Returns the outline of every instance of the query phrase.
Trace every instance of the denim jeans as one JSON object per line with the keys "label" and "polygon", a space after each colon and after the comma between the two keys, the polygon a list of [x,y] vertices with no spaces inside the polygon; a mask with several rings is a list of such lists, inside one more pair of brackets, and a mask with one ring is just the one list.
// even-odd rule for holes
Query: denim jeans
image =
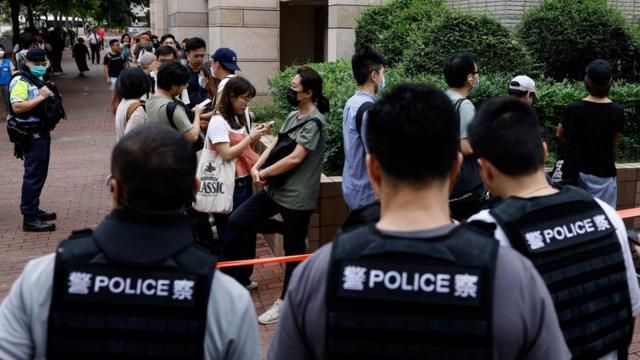
{"label": "denim jeans", "polygon": [[[276,203],[263,189],[255,194],[232,213],[229,219],[229,226],[237,232],[250,231],[259,232],[274,230],[273,220],[269,218],[280,213],[284,221],[281,225],[281,231],[283,235],[284,251],[286,256],[302,254],[306,251],[306,244],[305,242],[312,210],[296,210],[286,208]],[[284,282],[282,292],[280,298],[284,299],[292,273],[299,262],[290,262],[286,264]]]}
{"label": "denim jeans", "polygon": [[21,144],[24,158],[24,172],[20,207],[21,213],[25,216],[33,216],[39,211],[39,198],[48,174],[48,170],[50,157],[50,148],[51,140],[49,132],[44,132],[30,135],[30,140]]}
{"label": "denim jeans", "polygon": [[[218,236],[221,240],[223,247],[221,261],[252,259],[256,257],[256,231],[237,231],[228,225],[230,214],[220,214],[214,213],[215,224],[218,232]],[[250,198],[253,192],[251,175],[236,179],[233,200],[233,211]],[[245,286],[250,283],[250,277],[253,271],[253,266],[243,266],[239,267],[226,267],[221,270]]]}

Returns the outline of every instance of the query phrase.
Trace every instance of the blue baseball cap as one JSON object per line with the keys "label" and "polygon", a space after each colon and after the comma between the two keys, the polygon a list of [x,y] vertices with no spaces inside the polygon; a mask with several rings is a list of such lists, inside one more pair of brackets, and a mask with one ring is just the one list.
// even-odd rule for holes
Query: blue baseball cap
{"label": "blue baseball cap", "polygon": [[219,62],[227,69],[231,71],[241,71],[237,64],[237,57],[236,53],[232,50],[228,48],[219,48],[211,56],[213,60]]}

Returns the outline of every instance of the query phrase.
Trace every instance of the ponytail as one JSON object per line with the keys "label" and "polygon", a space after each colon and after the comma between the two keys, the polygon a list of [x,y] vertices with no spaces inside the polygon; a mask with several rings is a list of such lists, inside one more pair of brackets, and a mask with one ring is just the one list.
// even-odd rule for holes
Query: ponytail
{"label": "ponytail", "polygon": [[329,112],[330,110],[330,104],[328,99],[322,95],[320,95],[317,100],[317,107],[320,112],[320,113],[325,114]]}

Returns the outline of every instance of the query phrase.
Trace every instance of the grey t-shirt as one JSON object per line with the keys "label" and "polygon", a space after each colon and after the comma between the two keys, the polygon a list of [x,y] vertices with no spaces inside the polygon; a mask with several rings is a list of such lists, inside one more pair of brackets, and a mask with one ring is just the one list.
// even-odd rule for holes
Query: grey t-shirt
{"label": "grey t-shirt", "polygon": [[[522,359],[559,360],[572,358],[558,324],[557,316],[550,296],[540,276],[529,261],[511,249],[500,247],[497,254],[493,300],[493,350],[495,359]],[[326,310],[325,299],[328,269],[332,245],[328,244],[321,248],[309,259],[304,262],[295,270],[288,289],[278,326],[269,350],[268,359],[274,360],[291,359],[327,359],[325,348],[325,326]],[[386,232],[391,235],[413,237],[432,237],[439,236],[451,230],[456,225],[448,225],[439,228],[414,232]]]}
{"label": "grey t-shirt", "polygon": [[[145,107],[149,121],[172,127],[172,126],[168,119],[166,107],[169,102],[173,101],[172,99],[167,97],[154,95],[147,100]],[[173,120],[177,129],[180,133],[184,133],[188,131],[193,127],[185,111],[180,106],[176,106],[173,116]]]}
{"label": "grey t-shirt", "polygon": [[310,151],[300,165],[293,169],[282,186],[274,189],[267,187],[266,192],[278,204],[286,208],[296,210],[311,210],[315,209],[320,187],[320,182],[327,135],[324,116],[316,109],[300,118],[298,116],[298,111],[291,112],[287,117],[280,131],[281,134],[301,123],[313,118],[319,119],[322,125],[322,131],[318,127],[315,121],[311,121],[288,135],[298,144]]}
{"label": "grey t-shirt", "polygon": [[[460,119],[460,134],[459,139],[468,138],[467,130],[469,125],[473,119],[475,115],[475,107],[470,100],[464,100],[461,104],[459,109]],[[446,93],[454,104],[460,99],[465,98],[458,93],[452,90],[447,90]]]}

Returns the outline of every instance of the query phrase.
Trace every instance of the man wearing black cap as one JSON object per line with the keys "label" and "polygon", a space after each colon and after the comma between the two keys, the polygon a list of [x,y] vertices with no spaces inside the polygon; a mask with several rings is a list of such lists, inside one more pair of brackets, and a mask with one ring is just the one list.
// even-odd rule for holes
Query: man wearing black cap
{"label": "man wearing black cap", "polygon": [[217,79],[221,81],[218,86],[216,98],[216,103],[220,97],[225,86],[229,79],[236,76],[235,72],[240,70],[237,64],[237,55],[232,49],[226,48],[219,48],[213,53],[212,58],[213,61],[212,72]]}
{"label": "man wearing black cap", "polygon": [[23,216],[23,230],[35,232],[51,231],[55,230],[55,224],[45,222],[56,219],[56,214],[46,212],[39,208],[39,198],[47,177],[50,154],[50,128],[46,125],[41,117],[41,106],[48,97],[53,95],[50,89],[42,84],[42,78],[47,71],[48,63],[45,50],[38,48],[31,48],[26,55],[26,61],[18,74],[13,77],[9,87],[10,91],[11,113],[21,128],[29,129],[27,136],[20,140],[19,145],[24,161],[24,171],[20,209]]}
{"label": "man wearing black cap", "polygon": [[617,193],[616,187],[615,146],[621,135],[624,123],[624,109],[619,105],[613,102],[608,97],[612,82],[612,69],[609,63],[601,58],[590,63],[586,70],[584,82],[589,94],[586,98],[567,105],[556,135],[579,149],[575,161],[579,172],[578,185],[595,197],[600,199],[615,209]]}

